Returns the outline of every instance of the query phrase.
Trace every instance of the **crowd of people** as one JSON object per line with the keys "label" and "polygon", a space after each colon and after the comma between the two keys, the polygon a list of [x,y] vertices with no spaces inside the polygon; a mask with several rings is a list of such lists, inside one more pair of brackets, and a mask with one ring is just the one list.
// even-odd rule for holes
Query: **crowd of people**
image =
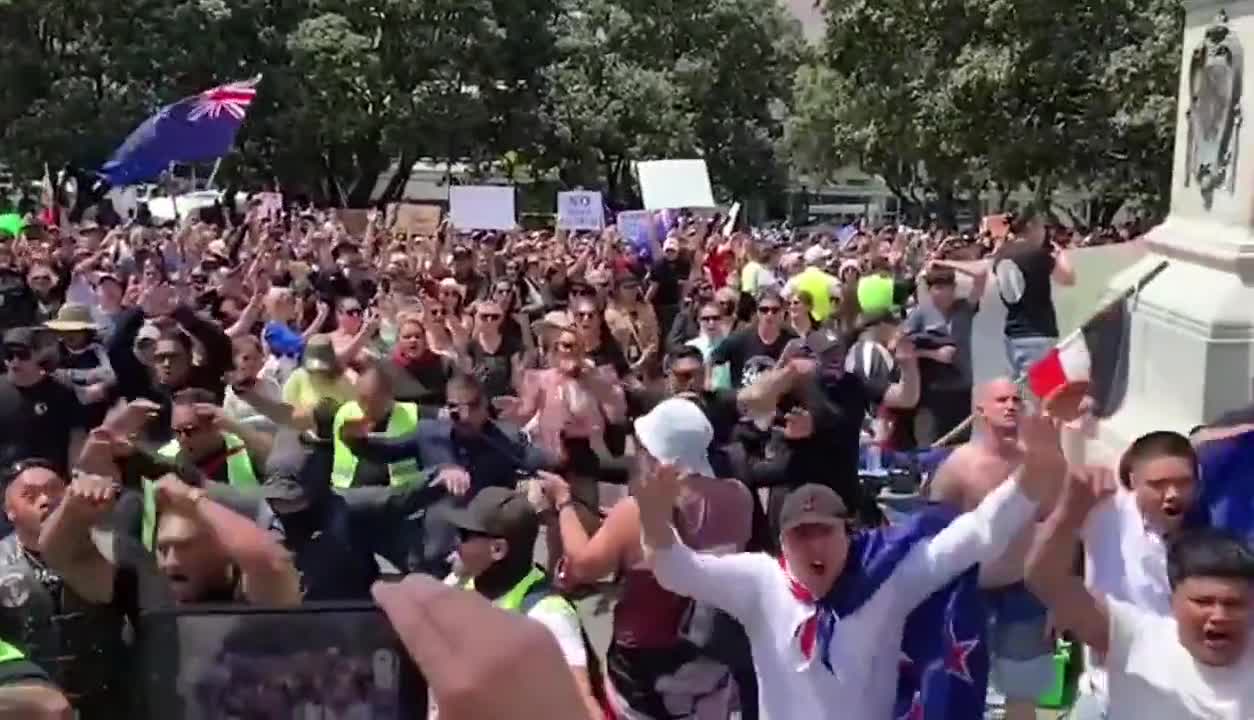
{"label": "crowd of people", "polygon": [[[1248,624],[1254,557],[1240,538],[1191,520],[1199,479],[1193,439],[1163,430],[1130,446],[1116,474],[1067,461],[1060,427],[1085,412],[1086,398],[1029,398],[1018,381],[1060,338],[1051,287],[1076,281],[1067,247],[1119,238],[1071,238],[1030,212],[1016,218],[1005,239],[888,228],[788,235],[723,230],[718,220],[689,216],[643,246],[605,231],[397,233],[374,211],[363,234],[353,235],[327,211],[293,208],[276,215],[253,203],[213,225],[188,216],[171,228],[30,223],[20,236],[0,240],[0,319],[5,374],[0,380],[0,451],[8,532],[0,547],[0,718],[143,718],[133,676],[143,671],[144,612],[209,604],[292,607],[325,601],[378,601],[431,688],[431,717],[668,720],[931,717],[939,702],[907,647],[920,639],[937,647],[939,672],[970,686],[982,714],[988,679],[1008,720],[1034,718],[1037,699],[1054,683],[1055,637],[1062,632],[1089,647],[1075,718],[1254,718]],[[1013,377],[976,382],[972,328],[991,283],[1006,307],[1005,354]],[[962,586],[981,598],[973,631],[910,622],[932,599]],[[594,593],[614,598],[608,649],[591,644],[577,601]],[[290,718],[298,705],[275,687],[265,703],[227,702],[221,718]],[[887,506],[884,497],[914,497],[913,505]]]}

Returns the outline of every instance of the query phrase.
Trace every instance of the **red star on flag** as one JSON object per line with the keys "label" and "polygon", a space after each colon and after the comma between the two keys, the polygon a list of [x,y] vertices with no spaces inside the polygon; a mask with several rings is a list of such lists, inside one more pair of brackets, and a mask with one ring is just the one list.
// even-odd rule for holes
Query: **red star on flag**
{"label": "red star on flag", "polygon": [[946,628],[948,645],[944,663],[946,672],[953,675],[967,683],[972,683],[973,679],[968,662],[970,654],[975,650],[979,643],[978,637],[963,641],[957,639],[952,620]]}
{"label": "red star on flag", "polygon": [[925,709],[922,703],[920,692],[916,691],[912,700],[911,704],[907,710],[898,720],[925,720]]}

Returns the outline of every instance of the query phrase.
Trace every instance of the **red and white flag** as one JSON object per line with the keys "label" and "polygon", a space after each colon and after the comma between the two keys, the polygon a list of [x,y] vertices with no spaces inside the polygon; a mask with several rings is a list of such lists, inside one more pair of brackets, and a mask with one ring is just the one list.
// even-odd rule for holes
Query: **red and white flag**
{"label": "red and white flag", "polygon": [[1065,392],[1073,390],[1087,389],[1092,379],[1092,358],[1083,328],[1077,330],[1057,345],[1028,370],[1028,386],[1037,397],[1047,402]]}

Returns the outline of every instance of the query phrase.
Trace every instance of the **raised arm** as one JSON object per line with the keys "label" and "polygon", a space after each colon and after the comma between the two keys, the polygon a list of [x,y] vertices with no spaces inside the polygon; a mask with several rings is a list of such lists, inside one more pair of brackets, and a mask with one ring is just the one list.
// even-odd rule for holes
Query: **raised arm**
{"label": "raised arm", "polygon": [[113,600],[116,566],[102,554],[93,541],[91,532],[111,511],[119,493],[115,478],[105,475],[80,474],[73,478],[63,500],[43,524],[39,540],[41,557],[79,595],[90,603],[107,604]]}
{"label": "raised arm", "polygon": [[1105,600],[1092,594],[1074,569],[1080,531],[1086,518],[1095,506],[1115,492],[1116,486],[1111,472],[1104,468],[1091,468],[1069,472],[1061,501],[1047,520],[1028,555],[1026,570],[1026,580],[1031,590],[1051,610],[1056,627],[1071,631],[1083,642],[1102,654],[1108,653],[1110,641],[1110,616]]}
{"label": "raised arm", "polygon": [[255,522],[209,498],[203,491],[192,488],[173,476],[168,476],[157,483],[158,506],[178,512],[200,523],[240,569],[243,577],[243,590],[249,601],[254,604],[276,606],[295,606],[301,602],[300,579],[289,552],[268,531],[257,526]]}
{"label": "raised arm", "polygon": [[642,478],[633,490],[639,509],[643,544],[646,557],[659,584],[667,590],[722,609],[743,622],[751,615],[756,606],[761,580],[778,571],[774,562],[767,555],[743,553],[719,556],[696,552],[682,543],[671,523],[681,483],[675,467],[662,466],[646,478]]}
{"label": "raised arm", "polygon": [[190,307],[180,306],[173,311],[172,316],[184,330],[201,344],[204,352],[202,367],[215,378],[219,378],[227,373],[233,365],[231,339],[214,323],[201,318]]}

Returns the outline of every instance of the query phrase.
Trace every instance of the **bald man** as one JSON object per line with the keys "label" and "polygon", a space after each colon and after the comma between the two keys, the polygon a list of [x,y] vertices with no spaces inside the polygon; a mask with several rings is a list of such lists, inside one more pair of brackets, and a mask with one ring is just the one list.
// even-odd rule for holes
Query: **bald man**
{"label": "bald man", "polygon": [[[990,612],[991,681],[1006,698],[1006,720],[1034,720],[1037,698],[1051,686],[1053,675],[1053,648],[1045,607],[1023,585],[1026,556],[1035,535],[1036,526],[1030,523],[1015,539],[1000,560],[981,566],[980,577]],[[933,476],[929,490],[930,499],[953,504],[965,512],[974,509],[1021,461],[1020,419],[1025,408],[1017,386],[1007,378],[999,378],[977,386],[973,395],[973,439],[954,450]],[[1058,448],[1059,473],[1065,472],[1066,462]],[[1047,517],[1049,504],[1043,503],[1041,518]]]}

